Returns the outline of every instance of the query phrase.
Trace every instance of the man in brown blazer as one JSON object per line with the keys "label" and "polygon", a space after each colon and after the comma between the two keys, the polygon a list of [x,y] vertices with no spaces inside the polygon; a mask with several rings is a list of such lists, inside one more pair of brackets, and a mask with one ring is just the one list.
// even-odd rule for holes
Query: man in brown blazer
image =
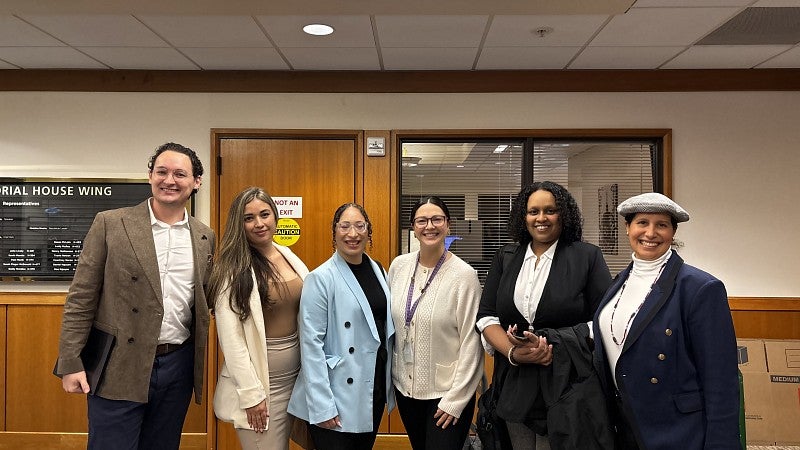
{"label": "man in brown blazer", "polygon": [[183,423],[194,390],[196,403],[201,403],[209,315],[204,289],[211,271],[215,240],[214,231],[187,214],[185,207],[189,198],[201,184],[202,164],[193,150],[178,144],[168,143],[159,147],[148,163],[152,197],[139,205],[98,213],[86,237],[75,274],[65,302],[56,373],[61,376],[64,390],[71,393],[89,393],[90,388],[80,355],[92,326],[114,335],[116,340],[100,383],[88,397],[89,449],[178,449]]}

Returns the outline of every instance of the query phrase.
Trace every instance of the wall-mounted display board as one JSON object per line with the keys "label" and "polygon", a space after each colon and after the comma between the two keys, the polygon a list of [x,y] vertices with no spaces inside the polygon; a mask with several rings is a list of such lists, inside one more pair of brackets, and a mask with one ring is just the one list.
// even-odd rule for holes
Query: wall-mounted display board
{"label": "wall-mounted display board", "polygon": [[73,276],[82,247],[84,238],[97,212],[105,210],[136,205],[151,196],[151,186],[145,181],[109,180],[86,180],[16,179],[0,178],[0,281],[57,280],[69,279]]}

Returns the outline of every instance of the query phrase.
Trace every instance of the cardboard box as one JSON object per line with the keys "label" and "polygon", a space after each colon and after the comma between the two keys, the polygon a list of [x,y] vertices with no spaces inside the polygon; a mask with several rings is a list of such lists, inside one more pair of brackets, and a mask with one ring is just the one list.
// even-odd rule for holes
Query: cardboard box
{"label": "cardboard box", "polygon": [[737,339],[737,346],[746,348],[747,359],[746,362],[739,364],[739,370],[744,373],[746,372],[767,373],[767,357],[765,351],[765,347],[764,340],[758,339]]}
{"label": "cardboard box", "polygon": [[747,444],[774,445],[776,441],[774,431],[776,420],[774,413],[772,395],[772,384],[767,372],[743,372],[742,373],[744,387],[745,405],[745,421]]}
{"label": "cardboard box", "polygon": [[772,397],[771,384],[767,370],[767,360],[764,341],[760,339],[737,339],[737,344],[740,364],[738,369],[742,372],[745,403],[745,420],[747,444],[771,445],[775,443],[773,429],[775,420],[772,416]]}
{"label": "cardboard box", "polygon": [[768,367],[768,371],[772,373],[800,374],[800,340],[765,340],[764,342],[767,355]]}
{"label": "cardboard box", "polygon": [[765,345],[767,355],[772,403],[774,422],[774,437],[777,445],[800,445],[800,340],[766,340]]}

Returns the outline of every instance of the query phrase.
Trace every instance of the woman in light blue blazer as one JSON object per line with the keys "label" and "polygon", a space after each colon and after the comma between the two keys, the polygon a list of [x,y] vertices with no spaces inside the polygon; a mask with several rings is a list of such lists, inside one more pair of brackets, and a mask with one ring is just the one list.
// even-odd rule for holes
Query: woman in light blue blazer
{"label": "woman in light blue blazer", "polygon": [[391,360],[394,330],[389,307],[390,294],[381,265],[367,256],[364,248],[371,243],[372,227],[364,207],[349,202],[339,207],[333,216],[332,229],[335,252],[332,257],[310,273],[305,280],[301,297],[298,321],[301,349],[301,368],[288,407],[288,412],[311,423],[309,429],[317,450],[338,449],[369,449],[373,447],[385,405],[391,410],[394,404],[391,387]]}

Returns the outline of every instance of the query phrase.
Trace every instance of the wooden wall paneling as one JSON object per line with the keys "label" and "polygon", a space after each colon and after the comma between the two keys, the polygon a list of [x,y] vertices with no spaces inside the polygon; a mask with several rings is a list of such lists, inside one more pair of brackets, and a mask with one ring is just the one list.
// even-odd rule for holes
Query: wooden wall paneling
{"label": "wooden wall paneling", "polygon": [[[203,402],[200,404],[196,404],[193,397],[188,410],[187,413],[182,433],[184,434],[189,433],[201,434],[205,436],[207,432],[207,405],[210,405],[210,399],[208,399],[208,389],[204,386]],[[203,384],[207,386],[207,382]]]}
{"label": "wooden wall paneling", "polygon": [[746,338],[783,339],[800,339],[800,312],[785,312],[779,311],[775,312],[761,311],[731,311],[737,338]]}
{"label": "wooden wall paneling", "polygon": [[[363,192],[363,204],[368,214],[375,230],[373,236],[374,246],[372,250],[367,251],[381,262],[387,270],[395,254],[395,250],[391,246],[391,236],[397,233],[396,226],[396,216],[393,216],[392,203],[391,167],[390,134],[388,130],[369,130],[364,132],[361,146],[359,150],[363,157],[363,183],[358,183],[361,187],[356,190]],[[366,156],[366,140],[371,137],[380,137],[384,139],[385,144],[384,148],[385,156]]]}
{"label": "wooden wall paneling", "polygon": [[800,298],[770,298],[730,297],[729,303],[737,337],[742,338],[790,339],[800,339]]}
{"label": "wooden wall paneling", "polygon": [[241,446],[238,439],[235,429],[231,423],[217,421],[216,434],[216,445],[218,450],[241,450]]}
{"label": "wooden wall paneling", "polygon": [[51,305],[55,305],[63,307],[65,300],[66,292],[0,292],[0,304],[7,305],[34,305],[38,306]]}
{"label": "wooden wall paneling", "polygon": [[[58,354],[58,341],[61,327],[62,305],[33,306],[29,305],[12,305],[7,307],[7,360],[13,363],[8,363],[6,381],[6,431],[42,431],[85,432],[88,427],[85,396],[68,394],[63,391],[60,380],[51,374]],[[205,433],[205,405],[191,404],[184,428],[185,432]],[[44,405],[48,409],[58,410],[60,414],[44,414],[38,405]]]}
{"label": "wooden wall paneling", "polygon": [[[395,254],[390,245],[392,232],[396,232],[394,219],[391,207],[391,184],[386,182],[390,179],[390,153],[388,149],[390,134],[388,130],[368,130],[363,132],[359,143],[356,173],[356,197],[362,204],[370,217],[373,228],[373,247],[367,249],[367,253],[382,264],[387,271]],[[396,412],[389,414],[385,411],[378,432],[383,433],[404,433],[405,431]],[[366,156],[367,140],[371,137],[383,137],[385,156]],[[396,424],[401,424],[399,429]]]}
{"label": "wooden wall paneling", "polygon": [[[58,442],[57,448],[72,448],[73,442],[79,442],[75,448],[85,448],[86,433],[88,426],[85,395],[66,394],[62,389],[60,380],[52,374],[58,351],[58,344],[65,293],[37,292],[16,293],[0,293],[2,333],[0,337],[0,348],[4,355],[0,367],[4,375],[0,379],[0,387],[6,401],[1,413],[4,433],[0,433],[0,449],[7,445],[11,448],[52,448]],[[185,422],[182,448],[206,448],[206,402],[200,405],[192,402]],[[26,443],[18,446],[9,443]],[[39,446],[38,442],[50,442]],[[58,412],[52,414],[44,411]]]}
{"label": "wooden wall paneling", "polygon": [[[374,225],[379,232],[374,236],[375,246],[373,253],[381,262],[387,270],[393,259],[397,255],[398,215],[397,205],[399,192],[396,173],[397,150],[389,130],[366,130],[364,134],[364,205]],[[384,418],[379,429],[380,433],[403,434],[407,433],[396,408],[390,414],[384,413]],[[366,156],[366,140],[371,137],[380,137],[384,139],[384,145],[385,156]]]}
{"label": "wooden wall paneling", "polygon": [[6,383],[6,431],[39,432],[85,432],[88,426],[85,395],[68,394],[63,391],[60,380],[52,374],[58,351],[58,344],[63,306],[50,306],[10,305],[7,312],[7,355],[8,361]]}

